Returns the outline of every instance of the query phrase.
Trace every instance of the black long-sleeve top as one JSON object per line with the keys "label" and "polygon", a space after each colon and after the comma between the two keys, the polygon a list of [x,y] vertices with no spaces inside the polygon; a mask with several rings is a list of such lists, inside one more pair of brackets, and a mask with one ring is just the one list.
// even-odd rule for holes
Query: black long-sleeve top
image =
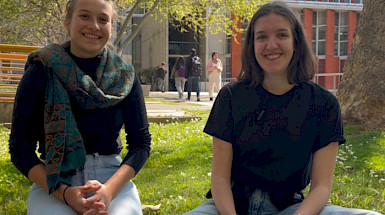
{"label": "black long-sleeve top", "polygon": [[[136,77],[131,91],[127,97],[121,102],[111,107],[102,109],[102,108],[88,110],[82,109],[78,102],[70,94],[71,107],[79,130],[83,139],[85,145],[86,153],[89,154],[97,152],[102,155],[117,154],[121,152],[122,148],[122,143],[120,139],[120,133],[123,123],[125,128],[128,152],[122,163],[126,164],[134,168],[136,175],[149,157],[150,151],[151,138],[143,94],[138,78]],[[27,68],[17,90],[14,106],[11,131],[9,145],[12,163],[27,177],[30,169],[39,164],[45,159],[44,113],[46,84],[47,78],[44,71],[44,66],[40,63],[35,63]],[[89,75],[95,80],[95,71],[100,61],[100,57],[85,59],[76,57],[66,50],[82,71]],[[38,144],[38,152],[41,153],[40,160],[35,151]]]}

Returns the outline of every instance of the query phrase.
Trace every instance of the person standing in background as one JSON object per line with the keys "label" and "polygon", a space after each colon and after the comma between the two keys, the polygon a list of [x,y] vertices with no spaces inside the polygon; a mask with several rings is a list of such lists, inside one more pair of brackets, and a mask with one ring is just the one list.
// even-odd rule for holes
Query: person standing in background
{"label": "person standing in background", "polygon": [[218,53],[217,52],[213,52],[212,54],[212,58],[209,61],[206,67],[207,73],[208,71],[209,83],[209,95],[210,101],[213,101],[213,98],[214,88],[216,93],[217,92],[220,90],[221,86],[221,76],[223,68],[222,62],[221,61],[218,57]]}
{"label": "person standing in background", "polygon": [[185,62],[183,56],[180,56],[174,66],[171,73],[171,79],[174,79],[175,81],[175,86],[178,93],[179,99],[183,100],[183,95],[185,83],[186,82],[185,73]]}
{"label": "person standing in background", "polygon": [[163,92],[165,92],[165,78],[167,73],[166,64],[165,62],[162,62],[160,66],[157,70],[157,90]]}
{"label": "person standing in background", "polygon": [[196,55],[196,49],[192,48],[190,52],[190,56],[187,58],[186,63],[186,78],[188,79],[187,83],[187,87],[188,95],[187,100],[191,100],[191,93],[193,86],[194,85],[196,89],[197,100],[199,103],[200,99],[200,87],[199,85],[200,77],[202,73],[202,68],[201,59],[197,56]]}

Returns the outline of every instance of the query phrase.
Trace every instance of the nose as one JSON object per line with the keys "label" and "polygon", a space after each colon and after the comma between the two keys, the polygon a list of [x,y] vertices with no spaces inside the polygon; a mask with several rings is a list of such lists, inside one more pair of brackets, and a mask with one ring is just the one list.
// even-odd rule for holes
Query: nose
{"label": "nose", "polygon": [[278,47],[277,39],[273,37],[272,37],[268,39],[267,44],[267,49],[274,49]]}
{"label": "nose", "polygon": [[93,18],[95,19],[90,19],[88,26],[89,28],[93,30],[98,31],[100,30],[100,27],[99,27],[97,19]]}

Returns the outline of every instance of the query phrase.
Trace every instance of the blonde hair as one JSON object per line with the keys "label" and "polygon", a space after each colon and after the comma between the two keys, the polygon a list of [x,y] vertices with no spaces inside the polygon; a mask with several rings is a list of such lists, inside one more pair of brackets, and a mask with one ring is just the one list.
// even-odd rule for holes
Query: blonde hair
{"label": "blonde hair", "polygon": [[[78,0],[69,0],[66,5],[64,13],[64,21],[67,20],[71,20],[74,10],[74,9],[76,5]],[[117,13],[115,7],[115,3],[111,0],[103,0],[105,1],[109,3],[110,3],[111,7],[112,7],[113,15],[111,18],[112,23],[113,21],[117,16]]]}

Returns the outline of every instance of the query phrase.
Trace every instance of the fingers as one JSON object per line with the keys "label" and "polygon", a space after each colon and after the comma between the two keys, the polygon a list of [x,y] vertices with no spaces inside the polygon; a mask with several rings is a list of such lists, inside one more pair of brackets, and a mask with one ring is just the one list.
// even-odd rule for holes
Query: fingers
{"label": "fingers", "polygon": [[88,181],[87,181],[85,185],[83,187],[83,191],[86,192],[91,193],[89,192],[94,192],[100,189],[102,185],[99,181],[95,180],[90,180]]}
{"label": "fingers", "polygon": [[107,213],[106,208],[104,204],[99,202],[95,202],[91,205],[90,209],[89,209],[82,214],[85,215],[108,215],[108,211]]}

